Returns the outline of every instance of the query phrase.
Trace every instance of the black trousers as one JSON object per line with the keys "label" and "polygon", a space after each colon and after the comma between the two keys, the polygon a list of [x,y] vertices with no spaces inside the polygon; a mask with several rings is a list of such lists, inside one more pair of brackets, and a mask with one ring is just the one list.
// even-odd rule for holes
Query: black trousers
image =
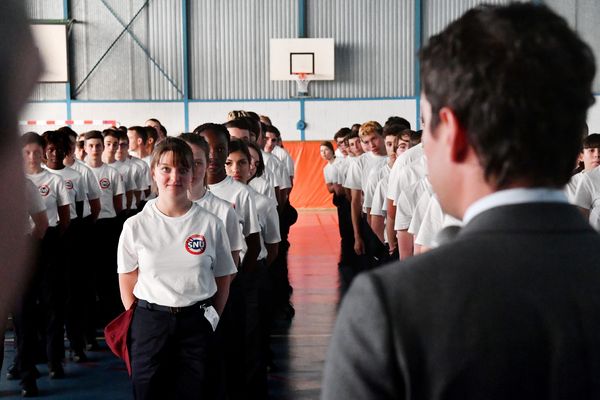
{"label": "black trousers", "polygon": [[117,316],[123,311],[119,288],[116,257],[118,242],[121,229],[122,226],[118,218],[106,218],[97,220],[94,228],[95,232],[93,236],[95,240],[96,253],[89,257],[92,265],[93,271],[96,297],[97,301],[96,306],[96,328],[103,327]]}
{"label": "black trousers", "polygon": [[82,352],[84,349],[84,328],[86,320],[86,302],[86,298],[88,291],[88,285],[86,271],[89,267],[85,262],[85,238],[89,237],[90,228],[89,227],[90,223],[80,218],[72,219],[68,229],[64,236],[62,250],[64,257],[66,269],[66,311],[65,326],[71,349],[76,352]]}
{"label": "black trousers", "polygon": [[[35,380],[37,373],[35,366],[36,360],[36,350],[38,346],[38,340],[45,340],[46,356],[51,367],[60,365],[64,357],[64,325],[65,291],[64,286],[65,276],[64,263],[61,257],[61,240],[58,228],[52,227],[47,230],[44,238],[40,244],[40,249],[31,278],[20,301],[14,316],[14,320],[17,345],[17,353],[15,360],[23,382]],[[38,338],[38,329],[43,333],[42,337]],[[36,316],[41,315],[41,319]]]}
{"label": "black trousers", "polygon": [[211,389],[207,374],[211,367],[208,362],[209,353],[214,339],[212,327],[204,315],[204,311],[199,305],[174,315],[168,312],[150,310],[139,306],[135,309],[130,331],[130,353],[132,365],[132,377],[133,391],[135,399],[174,399],[181,400],[211,398]]}

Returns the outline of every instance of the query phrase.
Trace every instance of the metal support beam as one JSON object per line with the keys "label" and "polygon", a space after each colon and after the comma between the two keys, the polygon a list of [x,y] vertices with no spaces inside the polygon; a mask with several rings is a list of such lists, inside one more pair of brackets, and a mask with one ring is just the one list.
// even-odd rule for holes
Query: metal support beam
{"label": "metal support beam", "polygon": [[298,0],[298,38],[305,38],[306,36],[306,0]]}
{"label": "metal support beam", "polygon": [[[72,108],[71,99],[72,101],[71,94],[71,75],[68,70],[67,78],[67,82],[65,84],[65,103],[66,108],[67,120],[72,120],[72,113],[71,106]],[[67,22],[67,27],[70,27],[72,20],[69,19],[69,0],[63,0],[63,17]],[[71,63],[68,63],[67,67],[70,71],[69,64]],[[67,60],[69,60],[69,56],[67,54]],[[68,52],[68,45],[67,50]]]}
{"label": "metal support beam", "polygon": [[125,27],[99,59],[77,87],[75,88],[74,93],[75,97],[78,94],[80,89],[89,78],[98,66],[115,45],[118,41],[128,30],[131,25],[136,19],[141,12],[148,4],[150,0],[146,0],[139,10],[135,14],[129,23]]}
{"label": "metal support beam", "polygon": [[418,55],[418,53],[421,47],[423,31],[422,24],[422,14],[423,8],[422,0],[415,0],[415,16],[414,14],[415,22],[414,42],[415,56],[414,69],[415,83],[414,94],[416,98],[416,130],[421,129],[420,106],[420,95],[421,91],[420,72],[420,65]]}
{"label": "metal support beam", "polygon": [[183,87],[184,115],[184,131],[189,133],[189,73],[188,42],[188,38],[189,34],[188,29],[188,0],[182,0],[182,31],[183,53],[183,80],[184,78]]}

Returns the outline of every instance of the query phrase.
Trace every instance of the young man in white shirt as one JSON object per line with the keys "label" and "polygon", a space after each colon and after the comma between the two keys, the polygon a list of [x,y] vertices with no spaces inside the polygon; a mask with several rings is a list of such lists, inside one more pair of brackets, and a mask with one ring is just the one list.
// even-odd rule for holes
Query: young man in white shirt
{"label": "young man in white shirt", "polygon": [[[350,165],[346,179],[343,186],[351,191],[351,213],[354,236],[354,250],[357,255],[361,255],[365,254],[365,246],[361,231],[362,207],[362,196],[366,186],[366,180],[371,169],[380,167],[385,161],[385,146],[382,128],[376,121],[370,121],[362,124],[359,132],[360,140],[368,146],[370,152],[363,155],[355,162]],[[355,143],[354,148],[359,148]]]}
{"label": "young man in white shirt", "polygon": [[129,210],[132,204],[134,192],[137,188],[133,175],[133,172],[130,165],[116,159],[116,153],[119,149],[120,144],[120,132],[112,129],[103,130],[104,142],[104,150],[102,154],[102,161],[117,170],[120,174],[122,179],[125,192],[122,199],[122,211],[125,212]]}
{"label": "young man in white shirt", "polygon": [[148,135],[146,127],[136,126],[128,127],[127,134],[129,141],[129,153],[133,156],[143,160],[147,163],[148,167],[150,166],[150,162],[151,154],[148,150]]}
{"label": "young man in white shirt", "polygon": [[117,217],[122,210],[124,189],[122,177],[116,169],[106,164],[101,160],[104,149],[102,133],[98,131],[90,131],[85,134],[85,150],[88,155],[86,159],[87,164],[91,169],[101,190],[101,210],[95,226],[95,239],[97,243],[102,243],[98,253],[92,260],[94,270],[96,274],[96,287],[101,309],[98,322],[101,326],[116,317],[122,310],[118,286],[118,281],[114,271],[116,267],[116,251],[120,229]]}

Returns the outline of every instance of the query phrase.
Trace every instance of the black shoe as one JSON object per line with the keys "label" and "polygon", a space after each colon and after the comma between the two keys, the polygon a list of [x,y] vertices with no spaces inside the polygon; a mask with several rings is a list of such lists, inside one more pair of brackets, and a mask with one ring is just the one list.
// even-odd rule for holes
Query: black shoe
{"label": "black shoe", "polygon": [[62,365],[58,364],[59,365],[50,366],[49,371],[49,375],[50,379],[61,379],[65,377],[65,373],[63,368]]}
{"label": "black shoe", "polygon": [[23,382],[21,393],[22,397],[34,397],[38,396],[39,392],[37,385],[35,381],[24,383]]}
{"label": "black shoe", "polygon": [[8,367],[6,376],[7,380],[17,380],[21,378],[20,373],[16,365],[14,364],[12,364],[12,365]]}

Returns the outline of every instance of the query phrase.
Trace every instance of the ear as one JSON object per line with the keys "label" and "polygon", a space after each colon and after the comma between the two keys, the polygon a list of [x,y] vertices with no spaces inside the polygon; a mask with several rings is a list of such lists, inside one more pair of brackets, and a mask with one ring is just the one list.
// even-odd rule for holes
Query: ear
{"label": "ear", "polygon": [[470,148],[465,131],[453,110],[447,107],[443,107],[439,112],[440,123],[444,128],[446,135],[445,135],[448,147],[450,150],[450,159],[454,162],[459,163],[465,161],[468,155]]}

